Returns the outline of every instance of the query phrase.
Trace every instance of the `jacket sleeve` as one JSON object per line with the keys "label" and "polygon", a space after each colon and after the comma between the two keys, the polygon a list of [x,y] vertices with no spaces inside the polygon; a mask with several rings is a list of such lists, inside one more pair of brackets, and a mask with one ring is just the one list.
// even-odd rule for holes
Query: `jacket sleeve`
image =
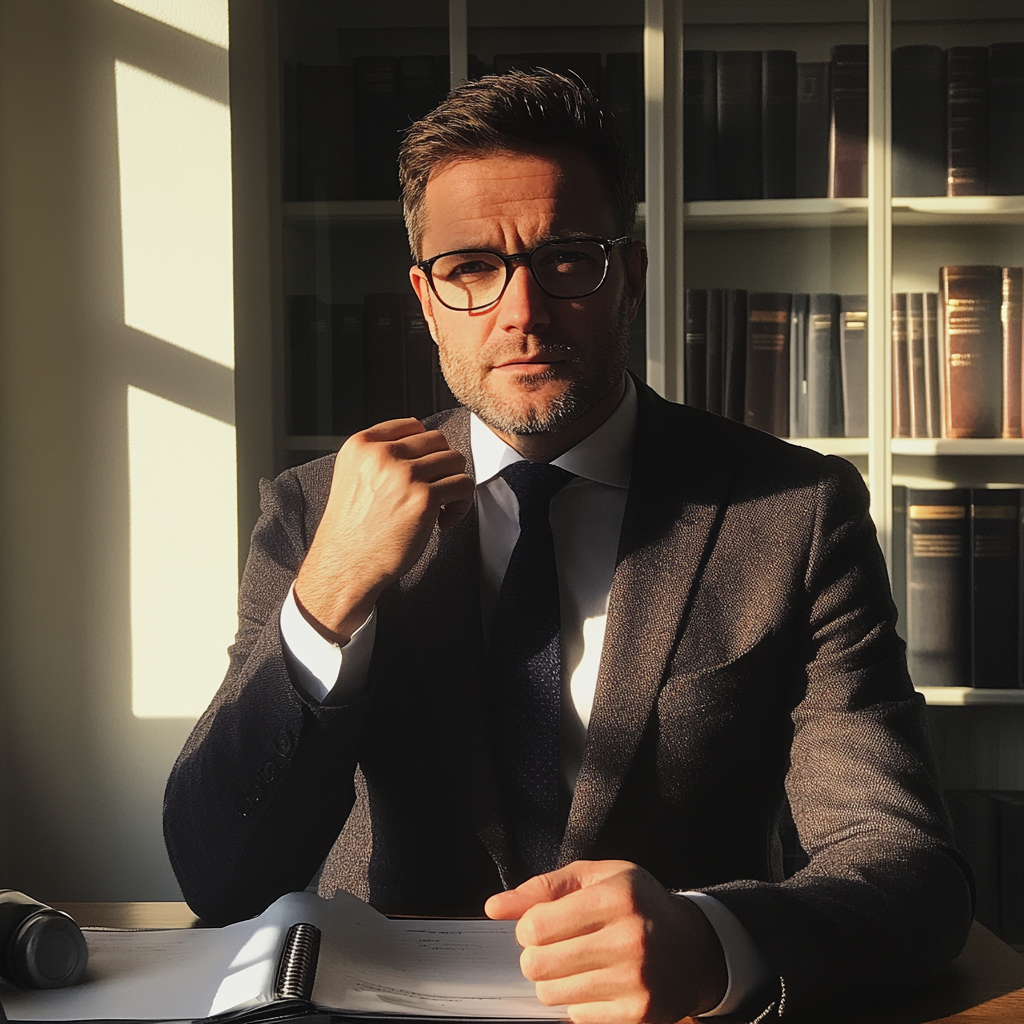
{"label": "jacket sleeve", "polygon": [[292,683],[285,665],[279,621],[280,608],[315,531],[331,478],[327,459],[317,473],[286,473],[273,482],[261,482],[261,516],[254,530],[239,595],[239,627],[224,682],[193,731],[170,774],[164,797],[164,835],[171,863],[188,904],[202,919],[223,924],[257,915],[283,893],[304,889],[329,851],[353,806],[358,737],[372,696],[364,694],[346,706],[325,707],[303,696]]}
{"label": "jacket sleeve", "polygon": [[803,678],[792,716],[794,730],[786,788],[808,865],[784,883],[740,881],[707,889],[737,915],[782,980],[775,1011],[786,1018],[799,1017],[823,1003],[848,1002],[888,991],[904,991],[925,982],[956,957],[965,943],[973,912],[971,874],[954,847],[927,736],[923,698],[915,692],[906,669],[905,646],[895,631],[896,616],[885,566],[868,512],[868,495],[858,472],[843,460],[828,458],[818,482],[815,517],[804,579]]}

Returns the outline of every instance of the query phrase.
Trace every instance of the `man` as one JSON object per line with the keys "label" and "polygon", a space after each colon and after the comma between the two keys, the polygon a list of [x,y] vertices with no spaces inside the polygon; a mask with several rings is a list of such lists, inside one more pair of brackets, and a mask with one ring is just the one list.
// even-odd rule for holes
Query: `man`
{"label": "man", "polygon": [[[263,508],[240,592],[240,628],[227,679],[184,750],[169,780],[164,817],[168,848],[185,896],[200,915],[221,922],[257,913],[283,892],[305,887],[326,857],[320,891],[343,885],[385,911],[517,918],[523,969],[542,999],[582,1022],[667,1021],[698,1013],[797,1014],[827,1001],[921,983],[960,951],[971,917],[970,887],[950,840],[933,767],[860,477],[852,467],[703,412],[667,403],[625,374],[629,324],[642,297],[646,252],[631,239],[636,197],[614,137],[587,91],[555,75],[510,75],[466,84],[408,133],[401,159],[406,219],[417,263],[410,272],[452,391],[466,406],[428,421],[392,420],[354,435],[337,454],[263,485]],[[783,882],[775,833],[787,794],[810,865]]]}

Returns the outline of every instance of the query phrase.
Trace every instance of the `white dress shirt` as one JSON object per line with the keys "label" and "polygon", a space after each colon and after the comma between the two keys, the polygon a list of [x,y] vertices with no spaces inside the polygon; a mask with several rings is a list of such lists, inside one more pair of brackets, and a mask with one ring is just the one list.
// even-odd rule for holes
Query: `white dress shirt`
{"label": "white dress shirt", "polygon": [[[605,632],[609,597],[629,483],[637,403],[635,387],[630,379],[622,403],[602,426],[552,463],[577,477],[552,498],[550,515],[560,592],[563,707],[572,713],[562,715],[561,770],[570,790],[574,789],[584,749]],[[499,474],[507,466],[523,459],[473,414],[470,433],[475,479],[481,558],[481,607],[485,638],[489,637],[502,580],[519,534],[518,504],[513,491]],[[309,696],[324,703],[347,702],[365,685],[375,635],[376,613],[372,613],[343,649],[322,637],[300,613],[290,590],[281,611],[281,629],[292,676]],[[725,953],[729,982],[724,999],[707,1017],[731,1013],[771,975],[747,930],[726,906],[707,893],[679,893],[697,904],[713,926]]]}

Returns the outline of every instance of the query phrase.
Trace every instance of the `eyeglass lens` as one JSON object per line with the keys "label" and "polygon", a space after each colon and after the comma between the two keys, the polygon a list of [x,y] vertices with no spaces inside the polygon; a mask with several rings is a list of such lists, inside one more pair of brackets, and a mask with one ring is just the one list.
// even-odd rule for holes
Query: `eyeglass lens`
{"label": "eyeglass lens", "polygon": [[[591,293],[600,286],[606,271],[606,251],[600,244],[588,240],[544,244],[531,254],[531,266],[539,284],[550,295],[561,298],[577,298]],[[440,301],[453,308],[465,310],[488,306],[500,296],[506,280],[506,270],[502,259],[492,253],[465,251],[441,257],[432,266],[433,283]]]}

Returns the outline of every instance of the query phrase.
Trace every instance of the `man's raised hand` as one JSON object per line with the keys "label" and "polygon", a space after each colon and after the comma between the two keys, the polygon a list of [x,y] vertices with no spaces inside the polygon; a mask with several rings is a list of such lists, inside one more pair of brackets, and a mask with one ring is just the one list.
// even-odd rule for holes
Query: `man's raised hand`
{"label": "man's raised hand", "polygon": [[515,938],[523,948],[520,962],[524,976],[535,983],[538,998],[547,1005],[567,1005],[569,1018],[577,1024],[662,1024],[712,1010],[723,998],[727,984],[725,958],[716,934],[700,909],[689,900],[669,894],[648,872],[626,861],[578,861],[559,870],[532,878],[517,888],[491,896],[484,908],[489,918],[518,921]]}
{"label": "man's raised hand", "polygon": [[337,454],[328,504],[295,582],[295,597],[300,609],[320,632],[343,643],[367,619],[381,591],[410,568],[422,554],[436,521],[442,527],[454,526],[472,506],[474,483],[465,473],[465,457],[450,448],[440,431],[427,431],[418,420],[409,418],[381,423],[351,436]]}

